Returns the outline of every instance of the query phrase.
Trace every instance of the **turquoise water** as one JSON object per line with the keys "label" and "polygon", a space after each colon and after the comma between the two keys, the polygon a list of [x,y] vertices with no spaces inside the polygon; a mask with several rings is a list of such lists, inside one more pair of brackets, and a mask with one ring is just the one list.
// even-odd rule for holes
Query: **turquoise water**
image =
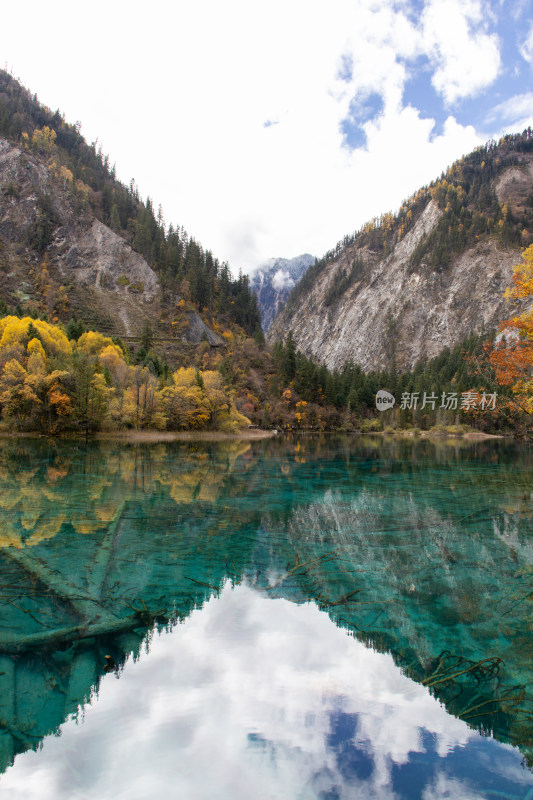
{"label": "turquoise water", "polygon": [[508,442],[414,442],[366,438],[307,437],[256,442],[180,443],[147,445],[4,440],[0,446],[0,796],[19,798],[310,798],[421,798],[533,798],[532,574],[533,454],[527,446]]}

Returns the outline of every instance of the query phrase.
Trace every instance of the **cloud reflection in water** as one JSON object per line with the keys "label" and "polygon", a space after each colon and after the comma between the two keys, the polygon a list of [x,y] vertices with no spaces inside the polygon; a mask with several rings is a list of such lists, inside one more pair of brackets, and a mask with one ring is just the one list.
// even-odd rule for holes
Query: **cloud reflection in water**
{"label": "cloud reflection in water", "polygon": [[481,800],[495,796],[490,791],[506,790],[506,797],[525,797],[533,776],[520,766],[520,754],[511,747],[484,738],[454,717],[422,687],[403,675],[389,655],[373,652],[339,628],[312,603],[296,605],[282,599],[273,600],[248,587],[226,585],[219,598],[213,598],[169,634],[157,635],[137,663],[128,662],[118,681],[111,673],[102,681],[99,698],[86,710],[82,721],[69,720],[61,727],[61,740],[48,736],[41,751],[22,754],[0,780],[0,787],[12,800],[89,800],[107,798],[160,798],[264,800],[375,798],[385,800],[400,798]]}

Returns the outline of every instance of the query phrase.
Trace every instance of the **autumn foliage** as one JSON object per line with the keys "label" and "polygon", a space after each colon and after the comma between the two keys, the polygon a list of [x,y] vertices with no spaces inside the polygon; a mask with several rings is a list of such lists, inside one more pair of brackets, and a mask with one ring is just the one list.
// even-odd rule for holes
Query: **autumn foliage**
{"label": "autumn foliage", "polygon": [[0,320],[0,394],[1,424],[4,429],[21,429],[54,432],[65,430],[94,430],[102,428],[149,428],[179,430],[214,430],[233,431],[250,425],[249,420],[236,409],[232,395],[218,371],[181,368],[166,380],[158,378],[146,367],[129,363],[121,347],[103,334],[93,331],[84,332],[77,341],[71,340],[59,326],[28,317],[7,316]]}
{"label": "autumn foliage", "polygon": [[[487,349],[490,361],[495,370],[497,382],[512,389],[514,399],[513,403],[517,408],[530,414],[533,413],[533,303],[529,309],[500,324],[500,334],[496,344],[490,345]],[[522,252],[522,261],[514,268],[513,279],[513,286],[506,291],[505,296],[509,299],[522,300],[533,296],[533,244]]]}

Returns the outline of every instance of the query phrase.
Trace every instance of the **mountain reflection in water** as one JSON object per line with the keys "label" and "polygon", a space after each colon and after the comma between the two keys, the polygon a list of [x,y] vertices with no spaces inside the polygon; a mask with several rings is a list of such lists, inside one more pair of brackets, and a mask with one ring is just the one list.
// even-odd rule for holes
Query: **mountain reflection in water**
{"label": "mountain reflection in water", "polygon": [[[434,798],[533,797],[531,681],[531,493],[533,461],[527,448],[503,442],[441,444],[319,437],[277,441],[168,444],[146,446],[8,441],[0,444],[0,762],[6,772],[0,783],[14,797],[105,797],[123,793],[131,797]],[[43,751],[13,757],[44,741]],[[49,738],[61,726],[61,738]]]}
{"label": "mountain reflection in water", "polygon": [[109,674],[101,684],[98,701],[86,711],[82,725],[71,721],[63,726],[61,738],[47,738],[41,753],[28,754],[6,773],[5,787],[14,799],[133,797],[236,798],[351,798],[434,797],[485,798],[485,790],[506,790],[508,797],[524,797],[533,776],[522,769],[513,748],[488,742],[461,721],[449,715],[428,690],[401,674],[390,655],[376,653],[339,629],[314,604],[296,605],[282,599],[270,600],[248,587],[225,587],[218,599],[211,599],[171,633],[152,639],[149,655],[127,664],[118,682]]}

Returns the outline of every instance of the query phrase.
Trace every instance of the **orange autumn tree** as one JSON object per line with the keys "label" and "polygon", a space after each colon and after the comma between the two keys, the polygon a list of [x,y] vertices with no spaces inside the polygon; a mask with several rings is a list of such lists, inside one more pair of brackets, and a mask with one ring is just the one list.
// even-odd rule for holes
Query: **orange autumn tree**
{"label": "orange autumn tree", "polygon": [[513,393],[512,405],[521,410],[533,415],[533,245],[531,245],[522,252],[522,261],[514,267],[512,287],[506,290],[505,295],[507,299],[520,300],[531,297],[532,303],[527,310],[500,324],[500,335],[496,344],[488,346],[487,350],[490,362],[494,368],[497,382],[501,385],[510,387]]}

